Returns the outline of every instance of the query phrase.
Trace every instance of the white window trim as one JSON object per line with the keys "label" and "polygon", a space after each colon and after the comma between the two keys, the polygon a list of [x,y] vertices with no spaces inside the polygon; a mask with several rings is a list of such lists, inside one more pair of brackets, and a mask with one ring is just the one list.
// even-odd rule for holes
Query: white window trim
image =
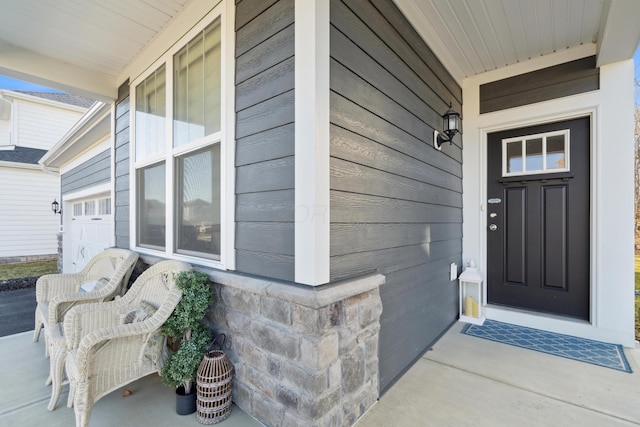
{"label": "white window trim", "polygon": [[[186,33],[181,37],[143,72],[130,83],[130,166],[130,247],[139,253],[178,260],[219,269],[235,270],[235,232],[234,228],[235,208],[235,87],[234,83],[235,63],[234,49],[235,43],[234,21],[235,17],[235,3],[231,1],[223,1],[217,5]],[[220,261],[206,258],[179,254],[174,251],[174,192],[173,182],[174,166],[172,161],[165,162],[166,180],[166,245],[164,251],[138,246],[137,241],[137,169],[167,158],[166,153],[137,162],[135,155],[135,87],[164,63],[168,64],[173,55],[219,16],[221,20],[221,128],[220,132],[184,146],[172,149],[172,158],[211,144],[211,141],[218,140],[220,145],[221,203],[221,234]],[[169,103],[166,112],[166,130],[167,142],[172,140],[173,104]],[[173,70],[167,67],[166,80],[167,94],[173,87]]]}

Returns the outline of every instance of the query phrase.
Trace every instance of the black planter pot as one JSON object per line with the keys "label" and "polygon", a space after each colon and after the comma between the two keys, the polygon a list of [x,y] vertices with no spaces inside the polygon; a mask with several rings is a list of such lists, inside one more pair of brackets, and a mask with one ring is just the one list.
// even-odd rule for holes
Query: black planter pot
{"label": "black planter pot", "polygon": [[192,392],[189,394],[185,394],[184,387],[180,385],[176,390],[176,410],[177,414],[182,415],[188,415],[194,413],[196,410],[196,404],[197,396],[195,391],[195,387],[192,388]]}

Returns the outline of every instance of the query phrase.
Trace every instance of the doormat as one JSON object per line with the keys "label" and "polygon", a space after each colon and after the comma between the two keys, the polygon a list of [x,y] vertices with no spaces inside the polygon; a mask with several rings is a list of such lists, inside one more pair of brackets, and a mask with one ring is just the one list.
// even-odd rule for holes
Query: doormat
{"label": "doormat", "polygon": [[612,344],[525,327],[508,324],[490,320],[486,320],[483,325],[467,324],[460,333],[537,351],[595,365],[630,373],[632,372],[621,345]]}

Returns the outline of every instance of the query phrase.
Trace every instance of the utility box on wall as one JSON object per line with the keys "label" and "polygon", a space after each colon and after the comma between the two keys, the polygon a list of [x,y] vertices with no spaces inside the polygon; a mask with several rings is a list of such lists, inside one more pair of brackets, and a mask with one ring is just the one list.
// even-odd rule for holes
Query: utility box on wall
{"label": "utility box on wall", "polygon": [[485,320],[484,307],[486,303],[486,293],[484,287],[483,280],[474,263],[471,259],[466,269],[462,272],[458,278],[459,282],[459,320],[462,322],[482,325]]}

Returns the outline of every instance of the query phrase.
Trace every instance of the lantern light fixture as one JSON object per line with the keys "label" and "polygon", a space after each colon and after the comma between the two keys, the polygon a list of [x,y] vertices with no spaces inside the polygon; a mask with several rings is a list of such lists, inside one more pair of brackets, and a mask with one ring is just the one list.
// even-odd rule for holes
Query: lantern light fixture
{"label": "lantern light fixture", "polygon": [[450,102],[448,111],[442,116],[443,120],[443,129],[442,133],[441,133],[434,129],[434,147],[439,150],[441,150],[442,143],[449,142],[451,145],[453,137],[460,131],[460,114],[453,110]]}
{"label": "lantern light fixture", "polygon": [[57,201],[57,199],[53,199],[55,200],[51,203],[52,212],[53,210],[54,214],[62,214],[62,209],[61,209],[59,204]]}

